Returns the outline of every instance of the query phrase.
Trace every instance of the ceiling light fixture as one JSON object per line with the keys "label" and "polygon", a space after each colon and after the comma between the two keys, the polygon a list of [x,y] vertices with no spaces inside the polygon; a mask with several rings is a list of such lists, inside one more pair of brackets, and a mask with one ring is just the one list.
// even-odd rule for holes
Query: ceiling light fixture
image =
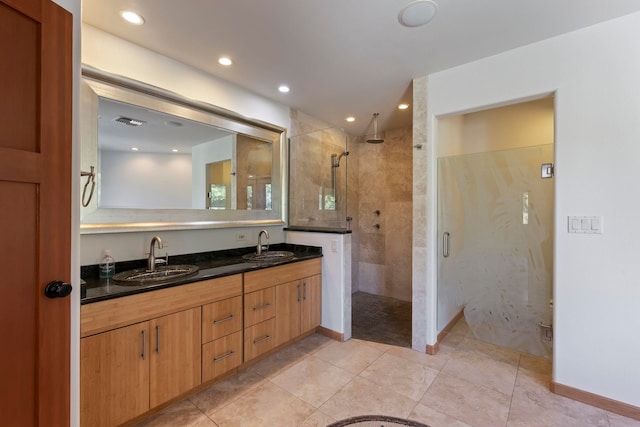
{"label": "ceiling light fixture", "polygon": [[135,12],[128,10],[121,10],[120,13],[121,17],[128,22],[135,25],[141,25],[145,22],[142,16]]}
{"label": "ceiling light fixture", "polygon": [[410,27],[418,27],[426,24],[432,20],[438,9],[437,3],[433,0],[417,0],[409,4],[399,11],[398,20],[403,26]]}
{"label": "ceiling light fixture", "polygon": [[131,150],[133,151],[137,151],[140,149],[136,147],[132,147]]}
{"label": "ceiling light fixture", "polygon": [[175,153],[179,152],[178,151],[178,149],[172,149],[171,151]]}
{"label": "ceiling light fixture", "polygon": [[349,117],[347,117],[346,120],[348,122],[353,122],[355,121],[355,117],[351,116]]}
{"label": "ceiling light fixture", "polygon": [[233,62],[232,61],[229,57],[220,57],[218,60],[219,65],[228,66],[232,65]]}
{"label": "ceiling light fixture", "polygon": [[288,86],[284,85],[280,85],[278,89],[281,93],[287,93],[291,90],[290,89]]}
{"label": "ceiling light fixture", "polygon": [[398,105],[398,109],[403,110],[405,110],[409,108],[409,104],[405,103],[402,103]]}

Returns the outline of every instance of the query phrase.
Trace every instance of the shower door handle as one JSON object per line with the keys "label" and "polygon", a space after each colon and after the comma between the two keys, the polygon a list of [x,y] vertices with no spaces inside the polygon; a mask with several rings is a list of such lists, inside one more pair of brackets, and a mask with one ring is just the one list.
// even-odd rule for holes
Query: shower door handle
{"label": "shower door handle", "polygon": [[449,257],[450,253],[450,233],[448,232],[444,232],[443,235],[443,257]]}

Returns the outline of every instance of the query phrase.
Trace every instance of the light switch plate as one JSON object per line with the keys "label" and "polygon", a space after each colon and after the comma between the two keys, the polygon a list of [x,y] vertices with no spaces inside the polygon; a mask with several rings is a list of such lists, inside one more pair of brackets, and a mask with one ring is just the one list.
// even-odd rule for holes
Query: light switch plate
{"label": "light switch plate", "polygon": [[603,221],[602,216],[568,216],[568,233],[591,234],[602,234],[603,230]]}

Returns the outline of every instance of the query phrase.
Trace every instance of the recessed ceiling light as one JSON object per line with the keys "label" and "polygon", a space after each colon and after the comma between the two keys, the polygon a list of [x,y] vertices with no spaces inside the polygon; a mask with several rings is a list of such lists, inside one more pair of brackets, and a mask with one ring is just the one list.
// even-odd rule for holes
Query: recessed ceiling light
{"label": "recessed ceiling light", "polygon": [[175,153],[179,152],[178,151],[178,149],[172,149],[171,151]]}
{"label": "recessed ceiling light", "polygon": [[229,57],[221,57],[218,59],[218,63],[224,66],[228,66],[232,65],[233,62],[232,61]]}
{"label": "recessed ceiling light", "polygon": [[140,25],[144,24],[144,20],[142,16],[135,12],[128,10],[121,10],[120,13],[121,17],[127,21],[128,22],[135,25]]}
{"label": "recessed ceiling light", "polygon": [[433,0],[417,0],[405,6],[399,13],[398,20],[403,26],[412,27],[416,27],[424,25],[431,21],[435,15],[438,9],[437,3]]}
{"label": "recessed ceiling light", "polygon": [[349,117],[347,117],[346,120],[348,122],[353,122],[355,121],[355,117],[351,116]]}
{"label": "recessed ceiling light", "polygon": [[131,150],[133,151],[137,151],[140,149],[136,147],[132,147]]}
{"label": "recessed ceiling light", "polygon": [[175,121],[165,121],[165,125],[171,127],[182,127],[183,125],[182,123]]}
{"label": "recessed ceiling light", "polygon": [[280,85],[278,89],[281,93],[287,93],[291,90],[290,89],[288,86],[284,85]]}
{"label": "recessed ceiling light", "polygon": [[398,109],[403,110],[405,110],[409,108],[409,104],[405,103],[402,103],[398,105]]}

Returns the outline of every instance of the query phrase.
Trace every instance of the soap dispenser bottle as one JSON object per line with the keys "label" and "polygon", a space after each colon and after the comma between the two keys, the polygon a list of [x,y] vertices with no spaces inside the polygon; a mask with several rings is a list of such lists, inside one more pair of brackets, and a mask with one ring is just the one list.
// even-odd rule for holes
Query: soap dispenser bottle
{"label": "soap dispenser bottle", "polygon": [[112,278],[115,273],[115,260],[111,255],[110,250],[104,250],[104,256],[100,262],[99,267],[99,279],[108,279]]}

